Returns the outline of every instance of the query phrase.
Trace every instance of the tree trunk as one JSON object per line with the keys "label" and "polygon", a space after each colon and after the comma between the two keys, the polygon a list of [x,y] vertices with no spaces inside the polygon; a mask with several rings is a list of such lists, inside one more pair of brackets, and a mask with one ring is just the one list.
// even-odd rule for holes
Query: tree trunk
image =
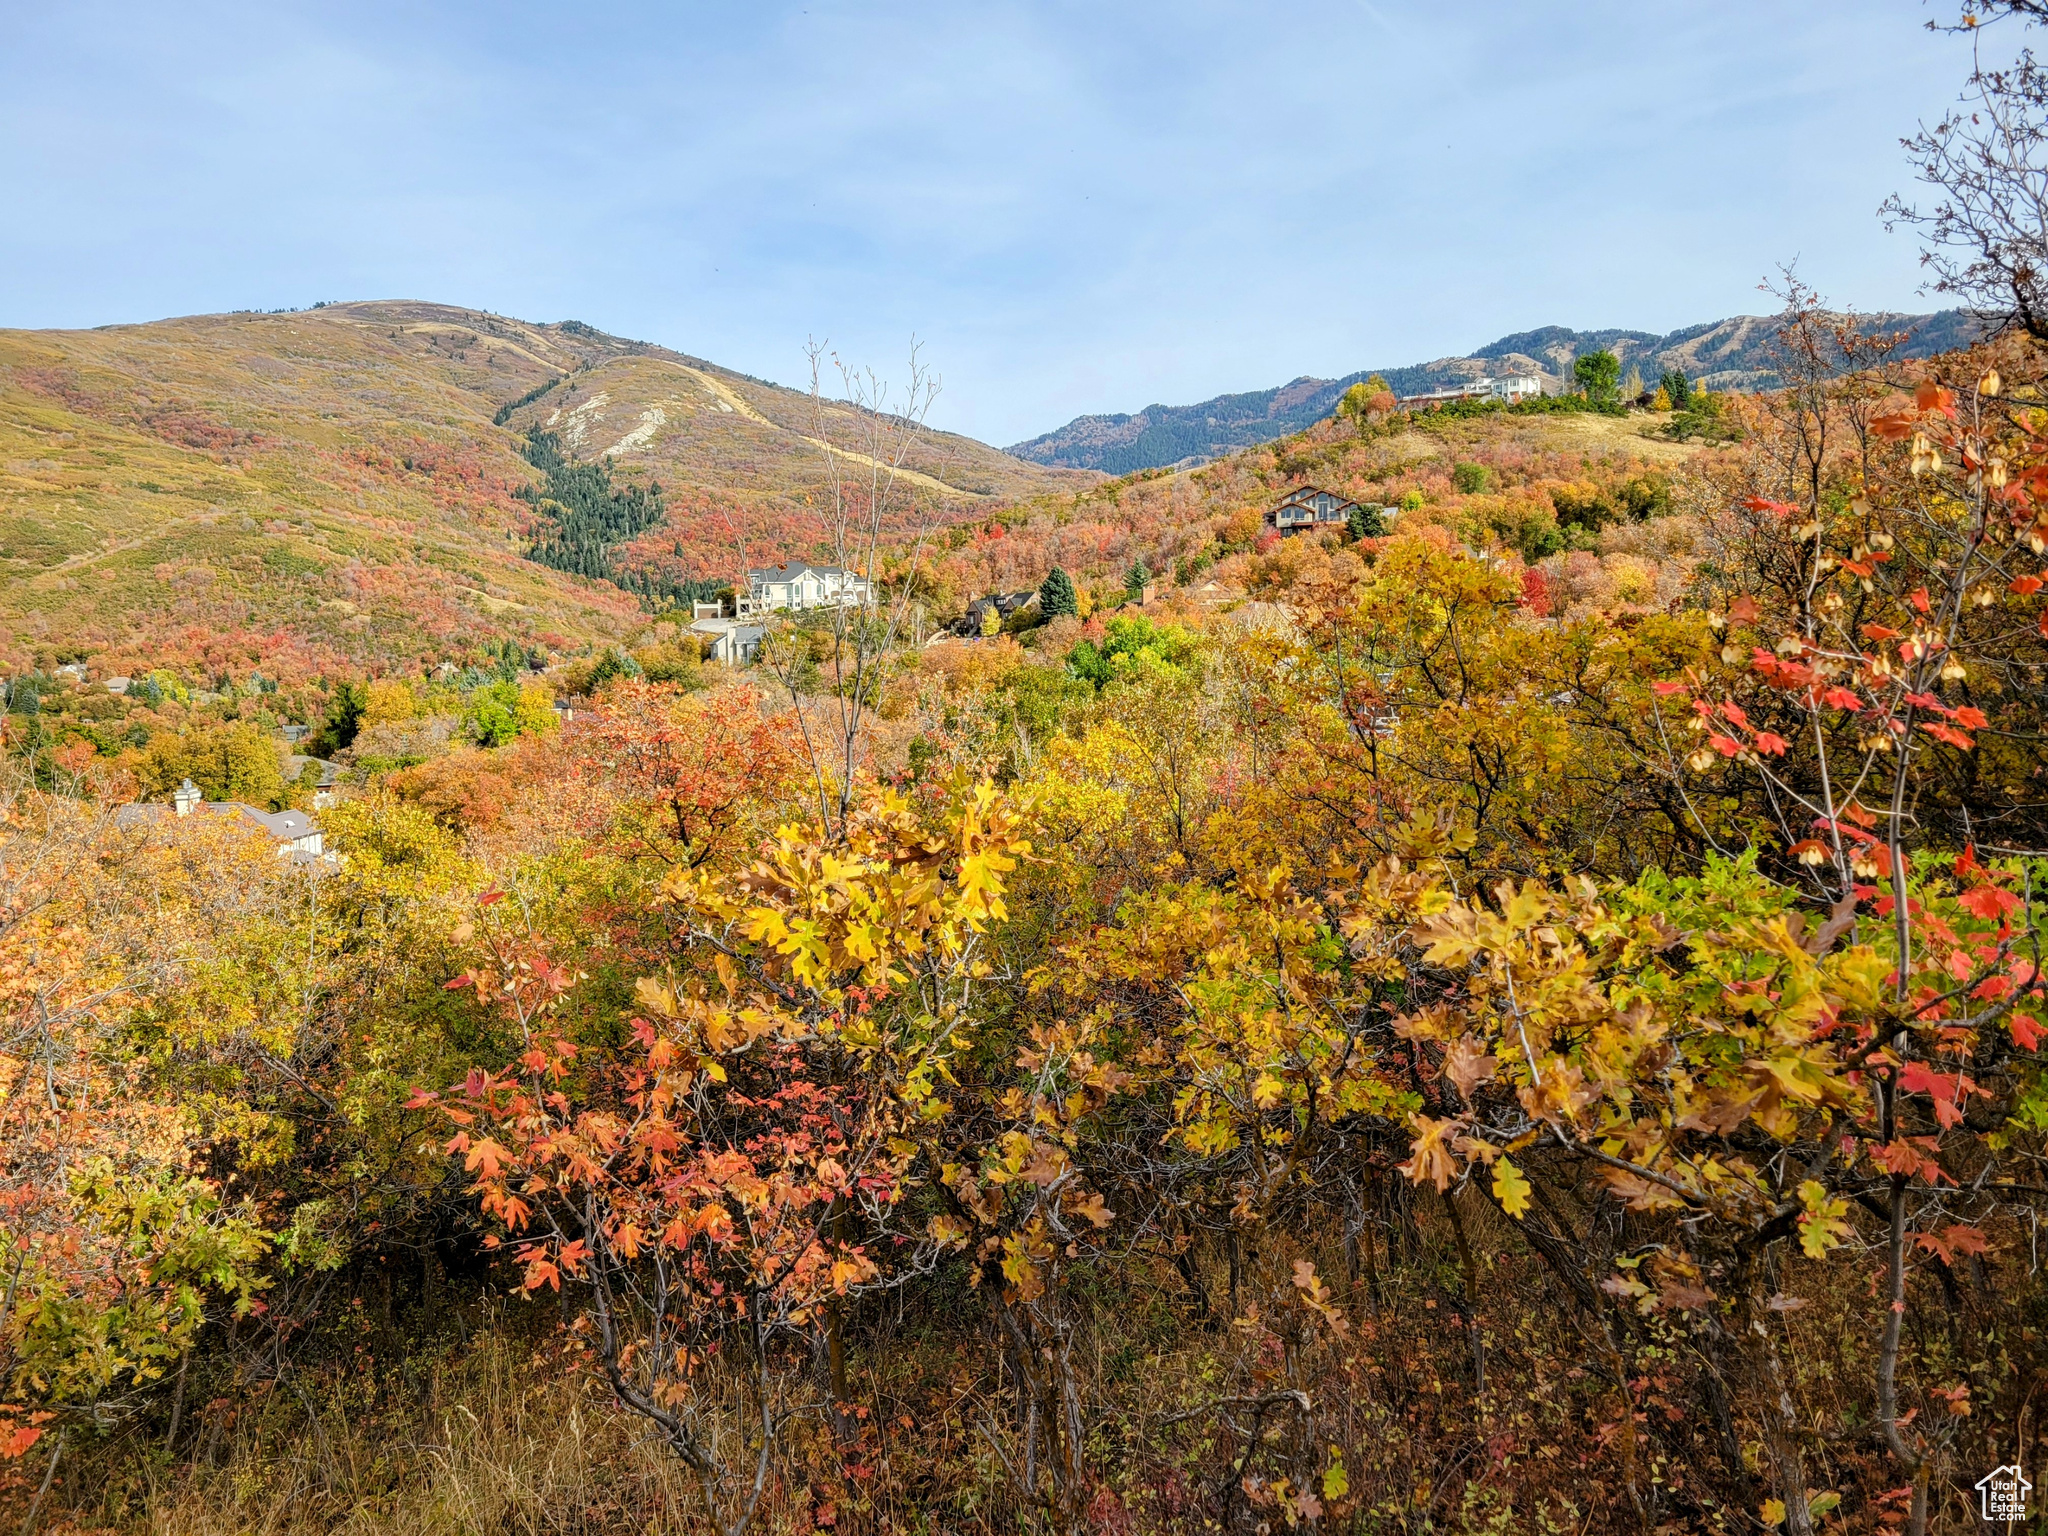
{"label": "tree trunk", "polygon": [[1457,1204],[1455,1190],[1450,1190],[1444,1197],[1460,1261],[1461,1288],[1457,1305],[1466,1330],[1474,1367],[1475,1397],[1484,1398],[1487,1389],[1485,1348],[1482,1329],[1475,1310],[1476,1288],[1476,1265]]}
{"label": "tree trunk", "polygon": [[1926,1536],[1929,1459],[1925,1449],[1909,1446],[1901,1432],[1897,1411],[1896,1372],[1906,1305],[1905,1237],[1907,1224],[1905,1175],[1893,1174],[1890,1188],[1885,1299],[1887,1303],[1878,1368],[1878,1411],[1887,1447],[1911,1475],[1914,1492],[1907,1525],[1907,1536]]}
{"label": "tree trunk", "polygon": [[1778,1495],[1786,1507],[1785,1530],[1788,1536],[1813,1536],[1808,1508],[1808,1484],[1799,1442],[1799,1425],[1797,1408],[1777,1350],[1760,1325],[1752,1324],[1752,1351],[1759,1358],[1760,1374],[1769,1396],[1761,1418],[1767,1454],[1772,1464]]}

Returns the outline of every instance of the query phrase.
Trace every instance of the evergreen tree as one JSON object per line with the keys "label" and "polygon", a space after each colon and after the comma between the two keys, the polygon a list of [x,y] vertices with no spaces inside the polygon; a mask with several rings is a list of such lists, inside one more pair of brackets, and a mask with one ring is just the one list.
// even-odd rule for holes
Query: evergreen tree
{"label": "evergreen tree", "polygon": [[1682,369],[1670,369],[1663,374],[1660,381],[1660,388],[1669,399],[1669,409],[1686,410],[1693,392],[1691,382]]}
{"label": "evergreen tree", "polygon": [[1151,573],[1143,561],[1134,561],[1126,576],[1126,594],[1129,601],[1136,602],[1142,601],[1145,586],[1151,579]]}
{"label": "evergreen tree", "polygon": [[[575,462],[564,455],[558,435],[539,431],[528,436],[521,455],[546,476],[545,487],[522,487],[516,494],[533,505],[548,523],[527,554],[533,561],[573,574],[612,581],[624,590],[637,590],[632,577],[616,570],[610,551],[663,522],[667,511],[658,481],[646,487],[613,485],[609,461]],[[644,579],[637,589],[647,595]]]}
{"label": "evergreen tree", "polygon": [[1074,616],[1078,613],[1076,594],[1070,578],[1062,568],[1056,566],[1048,573],[1039,590],[1041,614],[1048,620],[1062,616]]}
{"label": "evergreen tree", "polygon": [[607,649],[592,669],[587,686],[587,691],[594,694],[607,682],[619,677],[638,678],[644,674],[635,659],[616,645]]}
{"label": "evergreen tree", "polygon": [[309,747],[310,756],[329,757],[352,744],[359,730],[367,700],[367,688],[362,682],[342,681],[331,696],[325,716]]}
{"label": "evergreen tree", "polygon": [[1382,537],[1386,530],[1382,507],[1354,504],[1347,514],[1347,528],[1352,540]]}

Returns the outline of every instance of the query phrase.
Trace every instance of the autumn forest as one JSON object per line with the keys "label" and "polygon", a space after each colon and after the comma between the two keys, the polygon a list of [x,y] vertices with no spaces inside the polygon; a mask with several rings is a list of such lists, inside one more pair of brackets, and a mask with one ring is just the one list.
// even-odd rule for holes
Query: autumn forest
{"label": "autumn forest", "polygon": [[[930,428],[930,359],[871,373],[815,347],[794,390],[596,329],[420,303],[347,303],[79,331],[0,331],[0,1516],[25,1532],[948,1534],[1989,1532],[1979,1478],[2041,1465],[2048,1295],[2038,1231],[2048,1176],[2048,257],[2048,77],[2025,54],[1906,146],[1920,198],[1887,206],[1977,339],[1932,356],[1783,269],[1772,281],[1768,388],[1627,374],[1601,349],[1528,396],[1404,399],[1375,375],[1306,428],[1219,457],[1122,475],[1044,467]],[[804,566],[863,579],[843,600],[770,602],[761,573]],[[1957,28],[2048,26],[2036,0],[1993,0]]]}

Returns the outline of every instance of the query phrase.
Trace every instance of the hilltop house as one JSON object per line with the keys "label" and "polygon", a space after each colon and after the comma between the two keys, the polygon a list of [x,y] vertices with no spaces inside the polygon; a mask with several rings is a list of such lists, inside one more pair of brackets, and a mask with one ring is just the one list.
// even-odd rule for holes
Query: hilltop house
{"label": "hilltop house", "polygon": [[1408,409],[1466,399],[1498,399],[1509,403],[1540,396],[1543,392],[1543,381],[1539,374],[1518,374],[1496,377],[1482,377],[1416,395],[1400,397],[1398,403],[1401,408]]}
{"label": "hilltop house", "polygon": [[1309,529],[1345,526],[1350,512],[1356,504],[1346,498],[1311,486],[1293,491],[1265,514],[1265,524],[1286,535]]}
{"label": "hilltop house", "polygon": [[738,617],[749,618],[780,610],[801,611],[820,607],[861,605],[870,598],[870,585],[862,575],[836,567],[791,563],[780,566],[748,571],[748,594],[740,600]]}

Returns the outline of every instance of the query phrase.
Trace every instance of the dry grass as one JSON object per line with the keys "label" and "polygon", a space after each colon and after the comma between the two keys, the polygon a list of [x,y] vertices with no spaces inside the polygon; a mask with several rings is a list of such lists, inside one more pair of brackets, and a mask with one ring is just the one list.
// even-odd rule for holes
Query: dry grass
{"label": "dry grass", "polygon": [[[1274,1240],[1246,1256],[1236,1286],[1220,1251],[1199,1265],[1214,1313],[1193,1311],[1183,1277],[1164,1264],[1143,1266],[1113,1289],[1077,1273],[1063,1302],[1087,1425],[1087,1528],[1104,1536],[1170,1536],[1213,1527],[1230,1486],[1319,1485],[1335,1448],[1349,1472],[1350,1504],[1325,1516],[1322,1531],[1610,1536],[1641,1531],[1624,1497],[1612,1434],[1621,1385],[1555,1344],[1570,1305],[1493,1211],[1473,1203],[1465,1213],[1490,1262],[1477,1295],[1490,1387],[1476,1395],[1441,1201],[1406,1190],[1363,1229],[1363,1272],[1349,1276],[1343,1254]],[[435,1366],[421,1356],[380,1376],[346,1370],[195,1411],[175,1465],[112,1445],[67,1476],[42,1527],[47,1536],[304,1536],[697,1535],[708,1531],[694,1484],[568,1353],[530,1341],[545,1316],[485,1306]],[[865,1319],[851,1365],[862,1428],[841,1452],[815,1413],[795,1411],[819,1384],[800,1356],[786,1361],[784,1440],[753,1532],[761,1536],[1001,1536],[1053,1530],[1060,1522],[1005,1469],[1021,1459],[1016,1394],[989,1323],[964,1291],[949,1290],[901,1313],[881,1308]],[[1681,1334],[1641,1354],[1628,1388],[1635,1405],[1641,1474],[1658,1488],[1664,1530],[1734,1531],[1757,1494],[1732,1476]],[[1811,1303],[1780,1324],[1802,1413],[1825,1425],[1866,1416],[1874,1340],[1852,1324],[1860,1288],[1791,1258],[1783,1282]],[[1843,1491],[1861,1521],[1890,1470],[1868,1437],[1845,1435],[1814,1444],[1812,1486]],[[1303,1256],[1328,1278],[1349,1326],[1333,1334],[1299,1304],[1291,1265]],[[1956,1467],[1982,1465],[2010,1405],[1987,1394],[1953,1455]],[[1301,1414],[1252,1424],[1229,1407],[1280,1387],[1304,1393]],[[1231,1530],[1283,1529],[1272,1508],[1251,1512],[1239,1499]],[[1757,1425],[1739,1402],[1731,1432],[1753,1451]],[[1967,1507],[1967,1478],[1942,1494],[1953,1514]]]}
{"label": "dry grass", "polygon": [[1656,433],[1669,418],[1668,414],[1613,416],[1590,412],[1572,412],[1523,417],[1503,417],[1433,424],[1427,432],[1413,430],[1395,441],[1405,446],[1413,439],[1435,436],[1459,453],[1478,447],[1554,453],[1569,452],[1623,455],[1669,468],[1701,456],[1701,446],[1675,442]]}
{"label": "dry grass", "polygon": [[693,1485],[672,1457],[611,1408],[587,1377],[546,1371],[501,1335],[483,1334],[470,1351],[433,1373],[419,1402],[372,1411],[357,1392],[338,1391],[309,1407],[288,1391],[214,1441],[212,1459],[183,1467],[142,1495],[137,1518],[120,1526],[161,1536],[305,1536],[314,1532],[367,1536],[568,1536],[625,1531],[667,1532],[691,1529],[697,1503]]}

